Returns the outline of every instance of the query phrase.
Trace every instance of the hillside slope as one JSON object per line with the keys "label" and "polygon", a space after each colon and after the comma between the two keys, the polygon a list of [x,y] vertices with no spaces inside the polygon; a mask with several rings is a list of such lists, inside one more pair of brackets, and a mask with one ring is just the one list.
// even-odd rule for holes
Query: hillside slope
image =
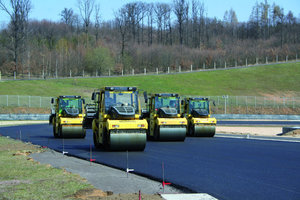
{"label": "hillside slope", "polygon": [[250,68],[235,69],[215,71],[199,72],[188,73],[169,75],[157,75],[118,77],[94,78],[77,78],[69,79],[47,80],[13,81],[0,82],[0,95],[21,95],[42,96],[75,95],[89,96],[94,89],[104,86],[136,86],[143,90],[150,92],[167,92],[178,93],[184,95],[202,95],[209,96],[224,95],[224,94],[241,96],[244,95],[255,95],[259,96],[268,95],[276,95],[281,96],[285,95],[300,96],[300,63],[294,63],[274,65],[249,67]]}

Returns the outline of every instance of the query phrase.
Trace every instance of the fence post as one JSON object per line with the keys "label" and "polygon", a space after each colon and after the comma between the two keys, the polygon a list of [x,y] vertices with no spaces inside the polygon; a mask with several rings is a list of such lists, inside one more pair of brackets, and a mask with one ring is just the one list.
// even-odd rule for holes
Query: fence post
{"label": "fence post", "polygon": [[14,80],[16,80],[16,72],[14,70]]}
{"label": "fence post", "polygon": [[227,68],[226,64],[226,60],[225,63],[225,70]]}
{"label": "fence post", "polygon": [[28,79],[30,79],[30,70],[28,73]]}
{"label": "fence post", "polygon": [[235,61],[235,67],[237,67],[237,61]]}
{"label": "fence post", "polygon": [[134,69],[132,69],[132,75],[134,75]]}
{"label": "fence post", "polygon": [[256,58],[256,65],[258,65],[258,58]]}
{"label": "fence post", "polygon": [[214,62],[214,69],[216,69],[216,62]]}
{"label": "fence post", "polygon": [[45,74],[43,69],[42,74],[42,79],[45,79]]}
{"label": "fence post", "polygon": [[293,110],[295,107],[295,97],[293,97]]}
{"label": "fence post", "polygon": [[286,62],[288,62],[288,54],[286,57]]}
{"label": "fence post", "polygon": [[144,68],[144,75],[146,75],[146,68]]}
{"label": "fence post", "polygon": [[168,66],[168,75],[170,72],[170,68]]}
{"label": "fence post", "polygon": [[[191,70],[190,70],[192,73],[193,69],[193,65],[191,65]],[[0,79],[1,81],[1,77],[0,75]]]}
{"label": "fence post", "polygon": [[70,69],[70,79],[72,77],[72,73]]}
{"label": "fence post", "polygon": [[122,68],[122,70],[121,72],[123,77],[124,73],[123,69]]}
{"label": "fence post", "polygon": [[181,66],[179,64],[179,72],[181,72]]}
{"label": "fence post", "polygon": [[245,99],[246,107],[246,114],[248,114],[248,97],[246,95]]}
{"label": "fence post", "polygon": [[246,57],[246,68],[248,66],[247,59]]}
{"label": "fence post", "polygon": [[96,70],[96,77],[98,77],[98,70]]}
{"label": "fence post", "polygon": [[268,57],[266,57],[266,64],[268,64]]}
{"label": "fence post", "polygon": [[111,76],[111,73],[109,68],[109,76]]}
{"label": "fence post", "polygon": [[56,60],[56,80],[58,77],[57,71],[58,63],[57,58]]}
{"label": "fence post", "polygon": [[278,55],[276,55],[276,63],[278,63]]}
{"label": "fence post", "polygon": [[224,110],[224,114],[226,114],[227,104],[228,95],[223,95],[222,98],[224,98],[225,102],[224,101],[225,106]]}
{"label": "fence post", "polygon": [[203,63],[203,69],[205,69],[205,63]]}
{"label": "fence post", "polygon": [[156,72],[158,75],[158,68],[156,68]]}
{"label": "fence post", "polygon": [[84,69],[82,74],[83,78],[85,76]]}

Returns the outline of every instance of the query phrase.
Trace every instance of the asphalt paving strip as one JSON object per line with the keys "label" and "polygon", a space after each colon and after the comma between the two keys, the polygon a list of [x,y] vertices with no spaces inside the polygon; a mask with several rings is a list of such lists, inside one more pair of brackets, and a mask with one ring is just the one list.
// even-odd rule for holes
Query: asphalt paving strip
{"label": "asphalt paving strip", "polygon": [[[179,185],[190,190],[202,193],[204,192],[220,199],[300,199],[300,175],[299,171],[300,165],[300,152],[299,143],[242,139],[213,137],[215,138],[186,138],[185,142],[147,142],[146,148],[144,152],[129,152],[129,167],[135,169],[134,173],[144,175],[161,181],[162,174],[161,165],[164,161],[166,181],[171,182],[173,186]],[[18,132],[22,131],[22,137],[25,141],[28,139],[34,143],[45,145],[58,151],[62,151],[63,140],[53,138],[50,126],[44,125],[27,126],[0,128],[0,133],[16,138],[20,137]],[[95,150],[93,147],[93,157],[98,162],[117,168],[124,170],[126,167],[126,152],[109,152],[101,150]],[[86,138],[82,140],[71,139],[64,141],[64,150],[71,154],[85,159],[89,159],[89,148],[92,143],[92,136],[90,130]]]}

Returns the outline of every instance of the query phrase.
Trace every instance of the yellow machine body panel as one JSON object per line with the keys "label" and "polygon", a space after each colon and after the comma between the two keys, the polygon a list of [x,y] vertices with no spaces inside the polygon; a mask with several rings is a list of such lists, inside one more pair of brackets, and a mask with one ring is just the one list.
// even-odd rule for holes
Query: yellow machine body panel
{"label": "yellow machine body panel", "polygon": [[61,117],[61,114],[60,117],[60,124],[63,125],[82,125],[83,121],[83,116],[81,113],[79,116],[75,118]]}
{"label": "yellow machine body panel", "polygon": [[215,126],[217,122],[216,118],[209,118],[211,117],[207,118],[193,118],[192,116],[191,121],[192,124],[207,125],[213,125]]}
{"label": "yellow machine body panel", "polygon": [[145,131],[148,127],[148,124],[146,120],[145,119],[141,120],[112,120],[108,119],[106,123],[108,124],[106,126],[108,130],[112,130],[127,129],[145,129]]}
{"label": "yellow machine body panel", "polygon": [[186,118],[157,118],[157,125],[165,125],[163,126],[172,125],[181,125],[179,126],[185,125],[186,127],[187,123],[187,122]]}

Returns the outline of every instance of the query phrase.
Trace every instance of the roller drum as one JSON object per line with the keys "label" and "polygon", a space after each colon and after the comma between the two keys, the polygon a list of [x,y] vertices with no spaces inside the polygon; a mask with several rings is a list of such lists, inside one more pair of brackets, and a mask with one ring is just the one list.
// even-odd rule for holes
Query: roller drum
{"label": "roller drum", "polygon": [[86,130],[81,126],[62,126],[60,131],[61,137],[66,138],[84,138],[86,134]]}
{"label": "roller drum", "polygon": [[110,150],[119,151],[127,150],[132,151],[142,151],[145,149],[147,137],[146,136],[146,132],[142,133],[131,133],[125,132],[127,133],[111,133],[110,136],[109,148]]}
{"label": "roller drum", "polygon": [[201,137],[213,137],[215,135],[215,131],[216,127],[214,126],[210,126],[204,125],[206,126],[194,126],[194,135],[192,136]]}
{"label": "roller drum", "polygon": [[159,135],[158,139],[161,141],[184,141],[186,136],[186,127],[183,126],[179,127],[164,127],[160,126],[159,129]]}

